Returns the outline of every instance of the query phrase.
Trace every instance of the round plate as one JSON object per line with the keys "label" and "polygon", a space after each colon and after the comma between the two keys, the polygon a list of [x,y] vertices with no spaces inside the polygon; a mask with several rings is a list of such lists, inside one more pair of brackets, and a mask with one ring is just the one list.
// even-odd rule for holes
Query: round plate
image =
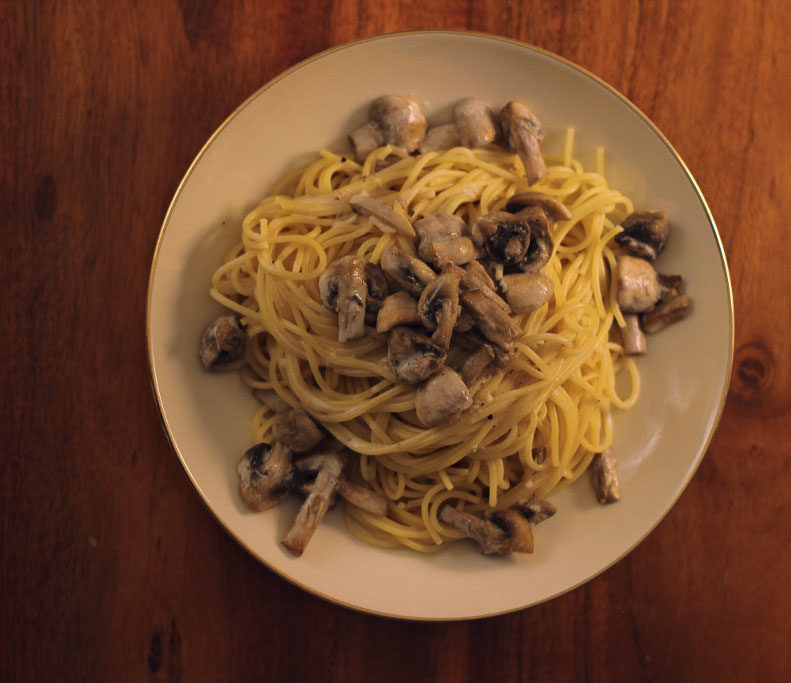
{"label": "round plate", "polygon": [[[334,48],[298,64],[260,89],[223,123],[197,156],[177,190],[163,224],[152,266],[148,297],[148,352],[156,397],[168,436],[194,486],[216,518],[249,552],[286,579],[328,600],[369,612],[412,619],[459,619],[493,615],[530,606],[579,586],[624,556],[664,517],[692,477],[710,441],[724,403],[733,351],[733,308],[726,261],[716,228],[698,187],[676,152],[650,121],[620,94],[584,70],[545,51],[498,37],[458,32],[412,32],[376,37]],[[695,308],[693,316],[649,339],[650,354],[639,361],[643,391],[635,409],[615,415],[615,451],[619,461],[622,501],[604,508],[596,503],[586,479],[554,496],[559,514],[536,528],[535,554],[484,558],[471,542],[463,542],[429,556],[406,550],[381,550],[361,543],[346,529],[340,507],[332,511],[318,529],[302,558],[295,559],[278,544],[297,514],[296,498],[266,513],[249,513],[239,498],[235,466],[242,452],[251,445],[251,416],[258,405],[237,374],[205,374],[197,360],[197,343],[204,326],[221,310],[208,296],[211,275],[237,237],[243,216],[265,195],[282,173],[313,158],[319,149],[348,150],[346,135],[364,122],[371,100],[386,93],[410,94],[421,103],[431,123],[450,122],[452,104],[464,96],[478,96],[499,108],[512,98],[528,102],[546,126],[545,152],[560,153],[567,127],[576,128],[575,156],[592,168],[597,145],[606,149],[606,175],[611,185],[629,195],[637,208],[666,210],[672,223],[671,242],[657,265],[661,271],[684,274]]]}

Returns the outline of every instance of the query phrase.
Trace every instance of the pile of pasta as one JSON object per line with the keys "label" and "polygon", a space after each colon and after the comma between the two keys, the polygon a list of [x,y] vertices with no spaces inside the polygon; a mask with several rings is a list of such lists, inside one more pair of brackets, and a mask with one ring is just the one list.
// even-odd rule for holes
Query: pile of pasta
{"label": "pile of pasta", "polygon": [[[563,157],[546,156],[549,173],[529,189],[554,197],[567,207],[572,217],[552,226],[554,253],[543,271],[554,282],[554,295],[539,310],[513,319],[525,332],[509,365],[471,385],[472,408],[426,429],[415,416],[415,385],[400,383],[387,365],[387,337],[367,326],[365,337],[339,344],[337,316],[320,302],[318,279],[330,263],[351,253],[377,264],[390,242],[416,256],[414,241],[379,228],[350,209],[347,199],[362,193],[393,204],[412,222],[435,213],[456,214],[469,225],[479,216],[502,209],[510,196],[528,189],[520,157],[499,148],[459,148],[413,156],[386,145],[361,162],[323,150],[312,164],[286,175],[243,221],[241,240],[229,253],[213,277],[211,297],[239,315],[248,333],[244,379],[253,389],[273,389],[292,406],[301,408],[355,455],[349,476],[388,498],[388,516],[379,517],[347,503],[348,526],[362,539],[372,545],[434,551],[463,534],[437,520],[439,509],[446,502],[476,514],[512,506],[533,497],[543,498],[574,482],[585,471],[595,454],[605,451],[613,441],[611,410],[631,408],[639,393],[639,376],[633,360],[625,355],[611,328],[625,324],[616,304],[614,238],[621,221],[634,210],[630,199],[608,186],[603,174],[603,153],[599,149],[595,172],[585,170],[572,155],[574,134],[568,131]],[[264,405],[253,417],[253,442],[270,441],[275,415]],[[616,393],[616,375],[623,370],[631,379],[627,397]],[[456,368],[464,358],[451,348],[446,364]]]}

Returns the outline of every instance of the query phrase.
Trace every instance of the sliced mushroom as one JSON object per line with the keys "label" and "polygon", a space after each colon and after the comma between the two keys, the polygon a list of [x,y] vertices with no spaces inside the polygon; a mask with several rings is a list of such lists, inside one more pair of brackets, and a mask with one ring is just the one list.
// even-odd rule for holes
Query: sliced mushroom
{"label": "sliced mushroom", "polygon": [[472,399],[466,384],[458,373],[444,365],[438,371],[419,386],[416,393],[415,404],[417,416],[421,423],[428,427],[432,426],[452,416],[467,410],[472,404]]}
{"label": "sliced mushroom", "polygon": [[509,544],[509,551],[516,552],[532,553],[534,549],[534,539],[531,525],[524,515],[520,511],[513,509],[493,511],[487,515],[489,520],[502,529],[506,534]]}
{"label": "sliced mushroom", "polygon": [[669,224],[666,214],[661,211],[642,211],[630,214],[621,224],[623,231],[615,236],[615,241],[632,255],[653,261],[661,254],[666,245],[669,233]]}
{"label": "sliced mushroom", "polygon": [[314,421],[304,410],[292,407],[286,402],[273,390],[255,390],[254,395],[277,414],[272,430],[272,435],[276,442],[283,444],[295,453],[305,453],[311,451],[322,439],[324,435]]}
{"label": "sliced mushroom", "polygon": [[495,283],[489,275],[484,266],[479,261],[475,260],[465,265],[464,269],[467,274],[467,278],[462,281],[462,285],[467,289],[479,289],[487,287],[494,291],[496,288]]}
{"label": "sliced mushroom", "polygon": [[494,284],[484,269],[476,259],[467,264],[464,269],[452,264],[446,264],[443,268],[442,273],[451,273],[458,275],[460,283],[460,291],[479,291],[494,304],[503,310],[505,313],[510,314],[511,310],[506,301],[500,297],[494,289]]}
{"label": "sliced mushroom", "polygon": [[394,206],[362,194],[358,194],[349,199],[349,205],[355,213],[370,218],[372,223],[384,233],[397,233],[409,237],[415,237],[415,232],[410,222],[403,216],[396,212]]}
{"label": "sliced mushroom", "polygon": [[365,314],[368,289],[365,273],[365,261],[356,255],[348,255],[331,263],[322,274],[319,279],[320,296],[325,307],[338,313],[338,341],[343,343],[349,340],[361,338],[365,333]]}
{"label": "sliced mushroom", "polygon": [[365,261],[365,275],[368,288],[368,292],[366,302],[366,314],[372,313],[375,321],[375,315],[381,308],[385,300],[389,293],[389,287],[386,275],[378,265],[368,261]]}
{"label": "sliced mushroom", "polygon": [[644,259],[622,254],[617,260],[616,276],[617,280],[617,303],[623,313],[642,313],[654,307],[660,296],[660,289],[657,274],[650,262]]}
{"label": "sliced mushroom", "polygon": [[454,333],[466,333],[474,327],[475,322],[470,313],[460,306],[459,312],[454,329]]}
{"label": "sliced mushroom", "polygon": [[446,263],[463,264],[473,260],[475,256],[475,248],[470,238],[465,235],[466,225],[462,219],[454,215],[438,213],[424,217],[415,224],[415,228],[420,238],[418,254],[426,263],[439,269],[443,267]]}
{"label": "sliced mushroom", "polygon": [[501,287],[504,292],[506,300],[515,314],[526,314],[537,310],[547,302],[553,294],[554,286],[552,279],[540,272],[533,272],[504,275]]}
{"label": "sliced mushroom", "polygon": [[[310,539],[333,501],[345,463],[345,457],[343,453],[334,451],[321,454],[321,462],[310,492],[300,509],[294,524],[285,537],[281,542],[287,549],[297,556],[301,556]],[[319,458],[319,454],[313,457]]]}
{"label": "sliced mushroom", "polygon": [[511,101],[501,112],[500,119],[505,139],[510,150],[518,154],[524,166],[528,183],[533,184],[547,175],[547,167],[540,152],[539,143],[543,136],[543,129],[537,117],[523,103]]}
{"label": "sliced mushroom", "polygon": [[624,314],[625,327],[621,328],[622,345],[625,354],[630,356],[635,355],[645,355],[647,351],[646,337],[641,328],[639,316],[632,314]]}
{"label": "sliced mushroom", "polygon": [[644,314],[642,321],[644,330],[649,334],[654,334],[671,324],[684,319],[692,312],[692,302],[690,298],[685,295],[680,295],[670,300],[661,303],[652,310]]}
{"label": "sliced mushroom", "polygon": [[418,153],[423,154],[431,152],[447,150],[460,145],[461,141],[456,124],[446,124],[429,128],[425,136],[418,146]]}
{"label": "sliced mushroom", "polygon": [[418,302],[418,312],[423,323],[429,330],[433,330],[431,341],[442,348],[448,349],[459,312],[459,278],[457,274],[447,272],[440,275],[424,289]]}
{"label": "sliced mushroom", "polygon": [[535,272],[543,268],[552,256],[554,245],[550,232],[549,223],[543,209],[537,206],[530,206],[515,215],[522,220],[526,221],[530,228],[531,239],[526,256],[518,266],[524,272]]}
{"label": "sliced mushroom", "polygon": [[427,284],[436,278],[436,273],[421,260],[407,254],[390,243],[382,255],[381,266],[384,272],[399,286],[414,296],[419,296]]}
{"label": "sliced mushroom", "polygon": [[473,317],[477,327],[487,339],[501,346],[506,348],[522,336],[523,332],[503,309],[498,306],[480,290],[461,293],[460,298],[461,302]]}
{"label": "sliced mushroom", "polygon": [[438,516],[439,520],[451,526],[458,531],[477,542],[483,554],[505,554],[510,552],[509,540],[505,531],[494,523],[467,512],[459,510],[446,503],[440,508]]}
{"label": "sliced mushroom", "polygon": [[471,229],[473,240],[476,245],[482,243],[491,258],[507,267],[518,267],[524,272],[534,272],[541,269],[548,262],[554,247],[550,233],[548,220],[543,210],[537,206],[530,206],[515,214],[500,211],[487,214],[476,219]]}
{"label": "sliced mushroom", "polygon": [[376,331],[381,334],[388,331],[398,325],[404,325],[420,323],[421,318],[418,312],[418,301],[405,291],[401,291],[387,297],[378,313],[376,324]]}
{"label": "sliced mushroom", "polygon": [[590,466],[591,478],[592,486],[597,499],[600,504],[606,504],[618,501],[620,497],[619,481],[616,469],[616,460],[611,448],[603,452],[595,454]]}
{"label": "sliced mushroom", "polygon": [[219,371],[236,369],[245,365],[245,348],[247,340],[247,334],[236,315],[225,315],[217,318],[207,327],[200,341],[199,348],[199,356],[204,367],[211,371]]}
{"label": "sliced mushroom", "polygon": [[386,144],[399,148],[409,153],[415,150],[426,133],[427,124],[418,104],[413,98],[400,95],[388,95],[378,98],[373,104],[370,111],[370,121],[352,133],[350,137],[358,161],[364,161],[367,156],[377,148]]}
{"label": "sliced mushroom", "polygon": [[248,507],[256,511],[262,511],[274,507],[287,495],[292,483],[294,474],[290,449],[276,442],[274,446],[267,443],[258,443],[246,451],[238,464],[237,471],[239,476],[241,497]]}
{"label": "sliced mushroom", "polygon": [[557,511],[557,507],[547,500],[539,499],[532,499],[526,503],[521,504],[515,507],[531,524],[535,525],[553,516]]}
{"label": "sliced mushroom", "polygon": [[671,275],[658,273],[658,279],[660,291],[660,300],[664,302],[668,301],[686,293],[685,283],[682,276],[678,275]]}
{"label": "sliced mushroom", "polygon": [[427,378],[436,372],[444,362],[446,353],[443,348],[433,343],[428,337],[403,326],[396,326],[391,330],[388,342],[388,362],[395,376],[402,382],[415,384]]}
{"label": "sliced mushroom", "polygon": [[505,206],[506,211],[512,213],[518,213],[528,207],[533,206],[537,206],[542,209],[549,220],[555,222],[562,220],[567,220],[571,218],[571,214],[567,207],[560,202],[555,198],[539,192],[529,191],[515,194],[508,200]]}
{"label": "sliced mushroom", "polygon": [[517,348],[515,343],[497,344],[496,343],[492,345],[495,355],[494,364],[502,369],[508,365],[516,354]]}
{"label": "sliced mushroom", "polygon": [[[348,480],[345,475],[341,474],[337,487],[337,494],[347,501],[372,514],[384,517],[387,513],[387,499],[378,493]],[[309,456],[295,460],[296,479],[295,484],[303,494],[308,495],[312,492],[313,486],[324,461],[325,454],[319,454],[314,456]]]}
{"label": "sliced mushroom", "polygon": [[491,364],[495,356],[492,346],[488,344],[484,344],[466,358],[460,369],[460,373],[463,380],[468,387],[472,385],[483,373]]}
{"label": "sliced mushroom", "polygon": [[499,127],[496,113],[485,101],[475,98],[465,98],[457,103],[454,108],[454,115],[457,131],[462,145],[469,148],[476,148],[485,146],[495,141],[499,132]]}

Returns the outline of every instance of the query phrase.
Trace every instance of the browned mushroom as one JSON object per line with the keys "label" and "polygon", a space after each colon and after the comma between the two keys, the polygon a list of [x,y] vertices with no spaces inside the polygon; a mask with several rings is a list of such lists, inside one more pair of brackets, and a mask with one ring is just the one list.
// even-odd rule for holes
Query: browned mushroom
{"label": "browned mushroom", "polygon": [[507,274],[502,278],[501,288],[505,295],[506,300],[515,314],[528,314],[538,309],[546,303],[552,296],[554,289],[553,280],[541,272]]}
{"label": "browned mushroom", "polygon": [[240,483],[240,493],[243,500],[250,509],[257,511],[267,510],[277,505],[288,493],[292,485],[294,471],[290,449],[276,442],[274,446],[267,443],[258,443],[246,451],[237,467]]}
{"label": "browned mushroom", "polygon": [[324,435],[314,421],[304,410],[292,407],[273,390],[257,390],[253,392],[256,397],[277,415],[272,430],[272,435],[275,441],[284,445],[296,453],[305,453],[310,451],[320,442]]}
{"label": "browned mushroom", "polygon": [[642,320],[644,330],[649,334],[654,334],[671,324],[684,319],[692,312],[692,302],[690,298],[685,295],[680,295],[676,297],[661,303],[649,312],[645,313]]}
{"label": "browned mushroom", "polygon": [[421,423],[427,427],[432,426],[452,416],[467,410],[472,404],[472,398],[466,385],[460,375],[450,368],[444,366],[421,384],[416,391],[415,406],[417,416]]}
{"label": "browned mushroom", "polygon": [[420,238],[418,253],[421,259],[430,265],[438,269],[447,263],[464,264],[475,258],[475,248],[470,238],[465,235],[466,225],[462,219],[454,215],[438,213],[424,217],[415,224],[415,228]]}
{"label": "browned mushroom", "polygon": [[467,357],[460,369],[460,373],[463,380],[468,387],[472,385],[484,372],[491,364],[495,356],[492,346],[488,344],[482,344],[479,348]]}
{"label": "browned mushroom", "polygon": [[540,499],[531,499],[530,501],[516,506],[516,508],[531,524],[535,525],[550,518],[557,512],[557,508],[553,504],[546,500]]}
{"label": "browned mushroom", "polygon": [[477,260],[473,260],[462,268],[449,263],[444,266],[442,272],[445,273],[453,273],[459,277],[460,285],[460,291],[479,291],[496,306],[500,308],[507,314],[511,314],[511,308],[504,299],[498,295],[494,288],[494,283],[488,275],[483,267]]}
{"label": "browned mushroom", "polygon": [[685,283],[682,276],[678,275],[673,275],[658,273],[658,278],[660,293],[660,300],[664,302],[675,298],[686,293]]}
{"label": "browned mushroom", "polygon": [[540,192],[530,191],[515,194],[508,200],[505,206],[506,211],[512,213],[518,213],[528,207],[532,206],[536,206],[542,209],[549,221],[555,222],[562,220],[567,220],[571,218],[571,214],[567,207],[560,202],[555,198]]}
{"label": "browned mushroom", "polygon": [[624,314],[625,327],[621,329],[622,344],[625,355],[645,355],[647,351],[646,337],[641,328],[639,316],[632,314]]}
{"label": "browned mushroom", "polygon": [[449,525],[477,543],[484,554],[507,554],[510,550],[507,533],[494,523],[467,512],[458,510],[448,503],[440,508],[438,516],[439,520]]}
{"label": "browned mushroom", "polygon": [[617,286],[617,303],[623,313],[642,313],[651,309],[659,299],[660,291],[657,275],[651,263],[644,259],[631,256],[625,254],[618,257],[616,270]]}
{"label": "browned mushroom", "polygon": [[405,291],[401,291],[387,297],[378,313],[376,324],[376,331],[381,334],[388,331],[398,325],[405,325],[419,323],[421,322],[421,318],[418,312],[418,301]]}
{"label": "browned mushroom", "polygon": [[524,515],[519,510],[511,509],[492,511],[487,515],[488,519],[504,531],[509,541],[509,551],[516,552],[532,553],[534,549],[534,539],[531,525]]}
{"label": "browned mushroom", "polygon": [[461,302],[475,320],[476,326],[486,338],[502,347],[507,348],[522,336],[523,332],[503,309],[498,306],[480,290],[461,293],[460,298]]}
{"label": "browned mushroom", "polygon": [[357,160],[361,162],[374,150],[384,145],[391,145],[409,153],[415,150],[426,133],[427,123],[418,103],[410,97],[399,95],[386,95],[375,100],[370,111],[370,121],[349,135]]}
{"label": "browned mushroom", "polygon": [[426,336],[404,326],[396,326],[391,330],[388,342],[388,360],[390,367],[397,378],[402,382],[414,384],[426,379],[437,371],[445,360],[446,350],[435,344]]}
{"label": "browned mushroom", "polygon": [[415,237],[414,229],[409,221],[395,210],[395,206],[359,193],[349,199],[349,205],[355,213],[370,218],[372,223],[384,233],[397,233],[409,237]]}
{"label": "browned mushroom", "polygon": [[365,264],[365,276],[368,288],[368,292],[366,300],[366,314],[367,318],[366,322],[374,323],[376,320],[376,314],[381,308],[385,300],[389,293],[389,287],[387,278],[379,265],[366,261]]}
{"label": "browned mushroom", "polygon": [[204,367],[211,371],[219,371],[236,369],[245,365],[245,348],[247,340],[247,335],[237,315],[223,315],[214,320],[206,329],[199,343],[199,356]]}
{"label": "browned mushroom", "polygon": [[419,296],[427,284],[436,278],[436,273],[421,260],[407,254],[390,243],[383,253],[381,261],[381,266],[384,272],[400,287],[415,296]]}
{"label": "browned mushroom", "polygon": [[592,486],[597,499],[600,504],[606,504],[618,501],[620,498],[620,490],[618,477],[616,469],[616,460],[611,448],[606,450],[605,452],[595,454],[589,468],[590,469]]}
{"label": "browned mushroom", "polygon": [[309,494],[300,509],[296,519],[292,527],[281,542],[287,549],[297,556],[301,556],[312,536],[334,499],[345,462],[345,453],[332,451],[326,453],[313,455],[317,459],[321,459],[318,471]]}
{"label": "browned mushroom", "polygon": [[319,279],[320,296],[325,307],[338,313],[338,339],[341,343],[364,336],[365,313],[368,288],[365,273],[365,261],[356,255],[348,255],[331,263],[322,274]]}
{"label": "browned mushroom", "polygon": [[533,184],[547,175],[547,168],[540,151],[539,143],[543,136],[543,129],[537,117],[523,103],[512,101],[501,111],[500,120],[505,138],[510,150],[516,152],[522,161],[528,183]]}
{"label": "browned mushroom", "polygon": [[434,330],[430,341],[444,349],[448,349],[459,312],[459,276],[453,273],[447,272],[439,276],[425,287],[418,302],[418,312],[423,323],[429,330]]}
{"label": "browned mushroom", "polygon": [[642,211],[632,213],[621,223],[622,231],[615,236],[615,241],[632,255],[653,261],[661,254],[666,245],[669,233],[669,224],[666,214],[661,211]]}
{"label": "browned mushroom", "polygon": [[517,267],[524,272],[534,272],[541,269],[550,259],[554,247],[546,214],[539,206],[530,206],[515,214],[499,211],[481,216],[475,220],[471,228],[472,239],[476,246],[484,246],[491,258],[509,268]]}

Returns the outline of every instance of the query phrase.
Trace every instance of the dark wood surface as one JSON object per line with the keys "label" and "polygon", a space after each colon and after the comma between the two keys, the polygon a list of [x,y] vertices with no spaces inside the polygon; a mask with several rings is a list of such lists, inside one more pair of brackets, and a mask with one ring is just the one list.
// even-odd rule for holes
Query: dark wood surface
{"label": "dark wood surface", "polygon": [[[0,168],[3,356],[2,381],[0,680],[122,680],[371,680],[787,680],[791,672],[791,363],[789,359],[791,260],[791,6],[782,0],[731,2],[674,2],[462,0],[358,2],[253,1],[45,2],[10,0],[0,5]],[[202,505],[167,443],[152,396],[145,349],[145,303],[150,260],[166,207],[185,170],[205,140],[234,108],[264,82],[298,61],[333,45],[368,35],[407,28],[454,28],[496,33],[529,42],[571,59],[619,89],[649,115],[679,151],[700,184],[718,224],[731,266],[737,322],[733,380],[719,430],[696,476],[671,513],[638,548],[602,576],[547,604],[506,616],[459,623],[410,623],[360,614],[308,595],[261,566],[226,534]]]}

